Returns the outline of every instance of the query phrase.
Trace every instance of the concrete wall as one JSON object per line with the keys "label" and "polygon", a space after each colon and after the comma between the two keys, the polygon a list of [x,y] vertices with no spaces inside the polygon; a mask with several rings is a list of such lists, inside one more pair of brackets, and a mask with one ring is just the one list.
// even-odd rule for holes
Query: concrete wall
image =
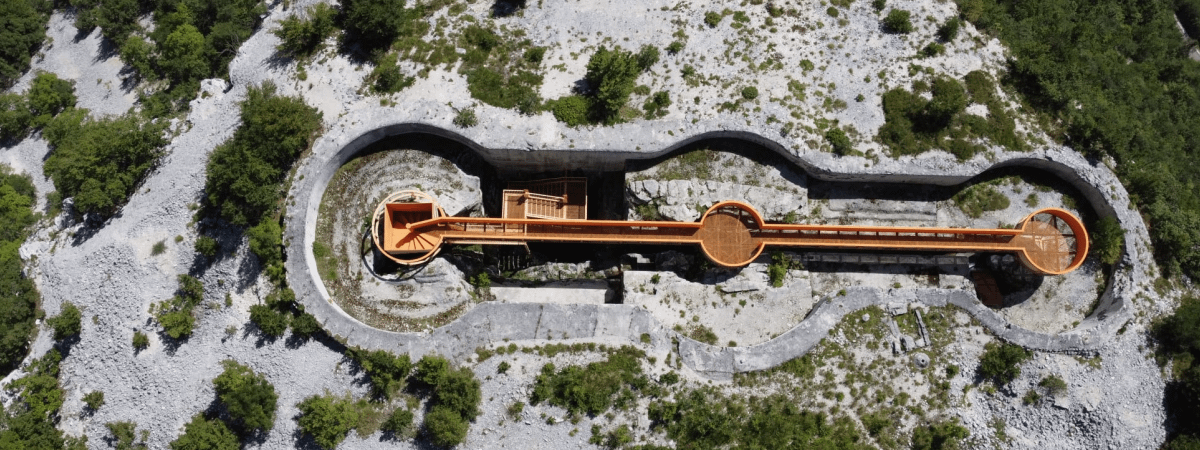
{"label": "concrete wall", "polygon": [[894,290],[853,289],[847,296],[819,304],[805,321],[774,340],[751,347],[726,348],[707,346],[668,330],[642,310],[622,305],[479,304],[450,324],[428,333],[394,333],[371,328],[350,317],[328,298],[310,250],[315,234],[318,210],[324,190],[337,169],[369,145],[385,137],[421,132],[460,142],[496,168],[499,174],[540,173],[584,168],[600,171],[622,171],[628,161],[659,158],[681,148],[712,139],[735,139],[757,144],[785,158],[821,180],[956,185],[995,168],[1028,167],[1055,174],[1078,189],[1100,215],[1116,217],[1126,231],[1125,254],[1095,313],[1070,332],[1054,335],[1034,332],[1010,325],[968,293],[938,290],[913,292],[913,299],[936,307],[952,303],[973,315],[1002,339],[1044,351],[1086,352],[1098,348],[1129,317],[1124,301],[1131,294],[1137,274],[1146,273],[1148,234],[1115,175],[1104,166],[1091,163],[1070,149],[1046,148],[1025,153],[999,152],[994,159],[979,157],[965,163],[941,153],[871,163],[863,158],[842,158],[826,153],[799,153],[796,144],[764,137],[769,134],[733,120],[695,123],[645,122],[612,127],[572,128],[539,117],[531,118],[503,116],[464,131],[449,124],[454,111],[444,105],[418,102],[397,117],[395,110],[382,108],[358,111],[342,118],[315,143],[311,157],[302,162],[293,179],[285,233],[288,278],[299,299],[332,335],[351,345],[419,355],[435,351],[462,360],[477,347],[508,339],[580,339],[635,343],[643,332],[651,335],[655,346],[678,340],[683,362],[698,371],[721,379],[739,371],[767,369],[808,352],[846,314],[874,304],[896,300]]}

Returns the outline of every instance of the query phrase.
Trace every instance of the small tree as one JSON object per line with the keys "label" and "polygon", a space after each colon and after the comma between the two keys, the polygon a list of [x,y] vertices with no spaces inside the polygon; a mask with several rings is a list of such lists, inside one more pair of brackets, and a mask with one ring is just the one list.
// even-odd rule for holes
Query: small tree
{"label": "small tree", "polygon": [[1103,263],[1111,265],[1116,263],[1120,258],[1123,244],[1124,232],[1119,223],[1114,217],[1103,217],[1097,221],[1095,226],[1091,229],[1091,247],[1093,254],[1097,256]]}
{"label": "small tree", "polygon": [[604,123],[613,124],[618,122],[620,109],[626,104],[633,90],[636,79],[641,71],[637,58],[631,52],[618,48],[611,50],[602,45],[591,57],[587,65],[586,79],[591,87],[595,89],[596,106]]}
{"label": "small tree", "polygon": [[465,440],[469,425],[466,420],[452,409],[444,406],[436,406],[425,417],[424,427],[431,441],[436,445],[444,447],[452,447],[461,443]]}
{"label": "small tree", "polygon": [[212,258],[218,253],[219,247],[215,239],[208,236],[199,236],[194,244],[196,252],[208,258]]}
{"label": "small tree", "polygon": [[280,22],[280,28],[274,31],[275,35],[280,38],[281,42],[277,48],[279,52],[296,57],[309,57],[321,49],[326,38],[336,31],[335,19],[338,11],[326,3],[318,3],[307,8],[304,14],[306,18],[298,14],[289,17]]}
{"label": "small tree", "polygon": [[146,349],[150,344],[148,336],[144,333],[140,331],[135,331],[132,340],[132,344],[136,352]]}
{"label": "small tree", "polygon": [[1018,345],[1007,343],[998,344],[990,343],[985,348],[985,352],[981,357],[979,371],[980,375],[993,381],[998,385],[1007,385],[1020,374],[1019,365],[1031,356],[1029,352]]}
{"label": "small tree", "polygon": [[286,314],[275,310],[268,305],[257,304],[250,307],[250,320],[266,335],[272,338],[276,338],[281,336],[286,332],[288,324],[288,319]]}
{"label": "small tree", "polygon": [[913,31],[913,26],[910,20],[910,12],[898,9],[893,9],[888,13],[883,22],[884,28],[886,32],[897,34],[906,34]]}
{"label": "small tree", "polygon": [[844,156],[850,153],[853,148],[850,140],[845,131],[840,128],[835,127],[827,131],[824,136],[827,142],[832,146],[833,150],[837,155]]}
{"label": "small tree", "polygon": [[98,409],[105,404],[104,393],[101,391],[92,391],[84,396],[82,399],[89,409],[94,411]]}
{"label": "small tree", "polygon": [[961,21],[956,17],[955,17],[948,20],[937,29],[938,38],[943,41],[948,42],[953,41],[957,35],[961,25]]}
{"label": "small tree", "polygon": [[110,432],[114,441],[114,447],[118,450],[139,450],[148,448],[146,441],[149,433],[143,429],[139,441],[136,431],[136,423],[129,421],[123,421],[121,422],[110,422],[105,425]]}
{"label": "small tree", "polygon": [[1050,375],[1043,378],[1038,384],[1039,387],[1045,388],[1048,395],[1056,397],[1066,393],[1067,389],[1067,384],[1062,378],[1056,375]]}
{"label": "small tree", "polygon": [[77,336],[81,333],[82,328],[81,311],[73,303],[65,302],[62,306],[59,315],[47,319],[47,323],[54,331],[54,339],[60,342],[69,338]]}
{"label": "small tree", "polygon": [[403,382],[408,376],[413,366],[407,353],[398,356],[384,350],[368,351],[357,347],[347,349],[347,354],[360,365],[371,381],[373,395],[388,399],[403,386]]}
{"label": "small tree", "polygon": [[381,427],[384,431],[389,432],[396,436],[409,436],[412,431],[414,416],[413,412],[406,408],[402,407],[397,407],[384,422]]}
{"label": "small tree", "polygon": [[348,397],[336,397],[327,393],[323,396],[311,396],[296,405],[302,413],[298,420],[301,430],[313,437],[317,444],[326,449],[333,449],[342,441],[359,420],[359,414],[353,405],[353,401]]}
{"label": "small tree", "polygon": [[76,104],[76,97],[74,93],[74,85],[72,81],[59,79],[54,73],[42,72],[36,76],[31,85],[28,95],[29,110],[35,118],[35,126],[47,124],[51,117]]}
{"label": "small tree", "polygon": [[277,395],[273,386],[263,375],[256,373],[248,367],[231,360],[226,360],[222,363],[225,369],[213,382],[219,401],[223,404],[232,418],[235,426],[247,434],[255,431],[268,432],[272,429],[276,408]]}
{"label": "small tree", "polygon": [[196,414],[184,429],[184,433],[169,444],[172,450],[239,450],[241,446],[238,438],[225,423],[219,420],[206,418],[200,414]]}

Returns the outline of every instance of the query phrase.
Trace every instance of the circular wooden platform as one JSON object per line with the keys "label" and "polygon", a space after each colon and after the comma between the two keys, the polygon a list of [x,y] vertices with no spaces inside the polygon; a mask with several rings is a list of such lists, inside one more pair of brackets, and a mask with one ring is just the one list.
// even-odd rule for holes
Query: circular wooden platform
{"label": "circular wooden platform", "polygon": [[718,265],[730,268],[743,267],[755,259],[762,252],[762,244],[754,240],[751,233],[751,224],[761,223],[761,219],[756,211],[752,208],[739,202],[723,202],[709,209],[702,221],[702,227],[697,234],[701,241],[702,249],[711,261]]}

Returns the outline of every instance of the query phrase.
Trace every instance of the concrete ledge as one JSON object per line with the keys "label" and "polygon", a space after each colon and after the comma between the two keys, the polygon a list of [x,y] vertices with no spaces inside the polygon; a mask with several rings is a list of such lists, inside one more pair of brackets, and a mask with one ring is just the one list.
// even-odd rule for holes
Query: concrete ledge
{"label": "concrete ledge", "polygon": [[868,159],[802,151],[799,142],[766,138],[772,133],[732,118],[697,122],[639,122],[612,127],[570,128],[541,116],[525,117],[499,109],[495,118],[461,132],[450,123],[455,111],[448,105],[416,101],[400,112],[389,108],[368,108],[341,117],[314,145],[311,156],[301,162],[290,188],[285,234],[288,280],[301,303],[335,336],[351,345],[420,355],[436,351],[460,360],[472,355],[474,348],[499,341],[554,338],[619,340],[635,343],[647,332],[656,346],[678,338],[680,355],[687,366],[713,377],[724,378],[736,372],[766,369],[804,354],[819,342],[848,313],[885,301],[895,294],[888,290],[852,289],[844,296],[820,303],[809,317],[780,337],[752,347],[723,348],[704,345],[666,329],[643,310],[621,305],[479,304],[450,324],[429,333],[394,333],[368,327],[348,315],[333,303],[319,278],[311,248],[315,235],[318,210],[325,188],[338,169],[367,146],[385,137],[413,133],[436,135],[465,145],[503,174],[559,171],[583,166],[600,170],[623,170],[627,161],[657,158],[706,139],[735,139],[758,144],[790,161],[818,180],[884,182],[948,185],[960,184],[991,169],[1022,166],[1052,173],[1078,189],[1100,215],[1115,217],[1126,231],[1124,255],[1094,314],[1070,332],[1054,335],[1033,332],[1008,324],[966,292],[922,291],[913,298],[936,307],[950,303],[967,311],[1001,338],[1037,350],[1084,353],[1100,347],[1130,315],[1124,303],[1134,288],[1134,274],[1146,273],[1144,248],[1149,249],[1148,233],[1114,174],[1101,164],[1093,164],[1068,148],[1048,147],[1020,154],[995,148],[996,158],[977,157],[964,163],[941,151],[872,164]]}

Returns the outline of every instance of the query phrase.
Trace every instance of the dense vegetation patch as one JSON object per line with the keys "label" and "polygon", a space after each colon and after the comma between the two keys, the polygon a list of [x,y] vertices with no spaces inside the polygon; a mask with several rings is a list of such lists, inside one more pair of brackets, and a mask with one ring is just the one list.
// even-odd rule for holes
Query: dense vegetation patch
{"label": "dense vegetation patch", "polygon": [[0,376],[7,375],[23,358],[28,348],[28,341],[34,336],[39,294],[32,280],[24,275],[22,262],[18,250],[24,241],[37,217],[32,210],[35,192],[31,179],[28,175],[13,174],[7,166],[0,166]]}
{"label": "dense vegetation patch", "polygon": [[59,410],[63,403],[65,394],[59,384],[58,376],[62,355],[57,349],[51,349],[43,357],[33,360],[26,370],[29,374],[10,383],[7,389],[16,393],[15,402],[6,410],[0,407],[0,446],[7,448],[31,450],[82,450],[86,448],[87,439],[64,437],[62,432],[56,428]]}
{"label": "dense vegetation patch", "polygon": [[348,397],[339,397],[329,394],[321,396],[311,396],[296,404],[301,414],[298,421],[301,430],[312,436],[318,445],[326,449],[334,449],[356,425],[360,419],[358,411],[354,408],[354,401]]}
{"label": "dense vegetation patch", "polygon": [[278,396],[273,386],[263,374],[256,373],[248,367],[231,360],[227,360],[222,363],[225,368],[213,381],[218,400],[225,408],[232,420],[231,425],[244,434],[263,433],[269,432],[273,426]]}
{"label": "dense vegetation patch", "polygon": [[206,418],[203,414],[197,414],[184,427],[184,433],[170,443],[171,450],[236,450],[242,448],[237,436],[222,420]]}
{"label": "dense vegetation patch", "polygon": [[1170,448],[1196,448],[1196,444],[1200,444],[1200,299],[1193,297],[1184,297],[1180,306],[1173,314],[1156,322],[1152,328],[1152,333],[1159,343],[1157,357],[1161,363],[1171,362],[1172,381],[1168,384],[1167,403],[1168,413],[1174,416],[1176,426],[1175,435],[1171,440],[1175,446]]}
{"label": "dense vegetation patch", "polygon": [[41,45],[44,40],[52,3],[44,0],[6,0],[0,3],[0,90],[9,88],[29,67],[32,55]]}
{"label": "dense vegetation patch", "polygon": [[[983,140],[1014,150],[1024,149],[1024,144],[1016,134],[1014,121],[996,95],[994,83],[983,72],[975,71],[965,77],[965,84],[949,78],[937,77],[930,83],[923,81],[914,82],[914,91],[897,88],[887,91],[882,100],[886,123],[879,129],[878,139],[890,149],[893,156],[912,155],[935,149],[943,149],[953,154],[961,160],[965,160],[984,150]],[[964,112],[971,103],[987,105],[988,117],[982,117]],[[932,97],[928,102],[918,94],[929,90]]]}
{"label": "dense vegetation patch", "polygon": [[[208,78],[226,78],[228,66],[241,44],[253,34],[268,9],[262,0],[71,0],[76,12],[76,26],[85,33],[99,26],[104,37],[118,47],[121,58],[132,68],[137,76],[156,83],[143,93],[141,100],[147,115],[154,117],[185,109],[199,87],[200,80]],[[137,19],[148,12],[153,14],[154,26],[152,31],[142,28]]]}
{"label": "dense vegetation patch", "polygon": [[1045,127],[1057,139],[1090,156],[1111,155],[1118,163],[1115,169],[1148,224],[1158,261],[1168,273],[1200,277],[1200,189],[1200,172],[1192,169],[1200,165],[1200,131],[1195,118],[1200,116],[1200,63],[1187,58],[1187,46],[1174,21],[1177,4],[1185,25],[1195,23],[1196,2],[1157,0],[1143,2],[1051,0],[1030,3],[1011,0],[958,0],[962,16],[983,31],[997,36],[1011,52],[1005,83],[1014,88],[1034,110],[1046,115]]}
{"label": "dense vegetation patch", "polygon": [[1020,364],[1032,356],[1030,352],[1018,345],[1009,343],[990,343],[985,346],[985,351],[980,359],[979,374],[984,378],[992,381],[999,386],[1007,385],[1020,374]]}
{"label": "dense vegetation patch", "polygon": [[642,372],[640,361],[645,356],[643,352],[633,347],[623,347],[611,353],[605,361],[591,363],[585,366],[569,366],[557,371],[553,363],[547,363],[542,369],[536,380],[530,402],[535,405],[543,401],[565,408],[573,414],[585,413],[594,416],[605,413],[616,402],[625,407],[634,399],[634,390],[639,390],[647,386],[648,380]]}
{"label": "dense vegetation patch", "polygon": [[43,135],[53,149],[45,163],[44,172],[53,182],[58,192],[64,197],[74,198],[74,209],[80,213],[94,213],[107,218],[116,213],[127,201],[148,173],[158,162],[168,141],[164,136],[166,121],[148,121],[138,116],[130,115],[101,119],[90,117],[86,109],[70,109],[60,114],[45,127]]}
{"label": "dense vegetation patch", "polygon": [[715,388],[707,387],[688,391],[677,396],[675,401],[661,401],[650,404],[649,415],[655,429],[663,429],[679,448],[792,448],[829,449],[867,449],[872,447],[864,442],[854,422],[845,417],[831,418],[823,413],[803,410],[783,395],[746,398],[724,395]]}
{"label": "dense vegetation patch", "polygon": [[[622,122],[629,116],[636,116],[638,111],[624,108],[635,90],[637,77],[659,61],[659,50],[652,46],[643,46],[637,54],[619,47],[609,48],[602,46],[589,58],[585,79],[589,89],[581,95],[568,96],[550,103],[550,108],[558,120],[573,125],[588,123],[611,125]],[[665,114],[665,109],[670,103],[668,94],[663,93],[649,98],[650,103],[645,108],[656,116]],[[644,94],[649,94],[649,89],[645,89]]]}
{"label": "dense vegetation patch", "polygon": [[182,274],[177,276],[178,282],[178,291],[171,299],[165,300],[151,307],[151,314],[162,326],[165,333],[173,339],[181,339],[190,336],[193,330],[195,321],[194,309],[203,301],[204,287],[200,280],[188,275]]}

